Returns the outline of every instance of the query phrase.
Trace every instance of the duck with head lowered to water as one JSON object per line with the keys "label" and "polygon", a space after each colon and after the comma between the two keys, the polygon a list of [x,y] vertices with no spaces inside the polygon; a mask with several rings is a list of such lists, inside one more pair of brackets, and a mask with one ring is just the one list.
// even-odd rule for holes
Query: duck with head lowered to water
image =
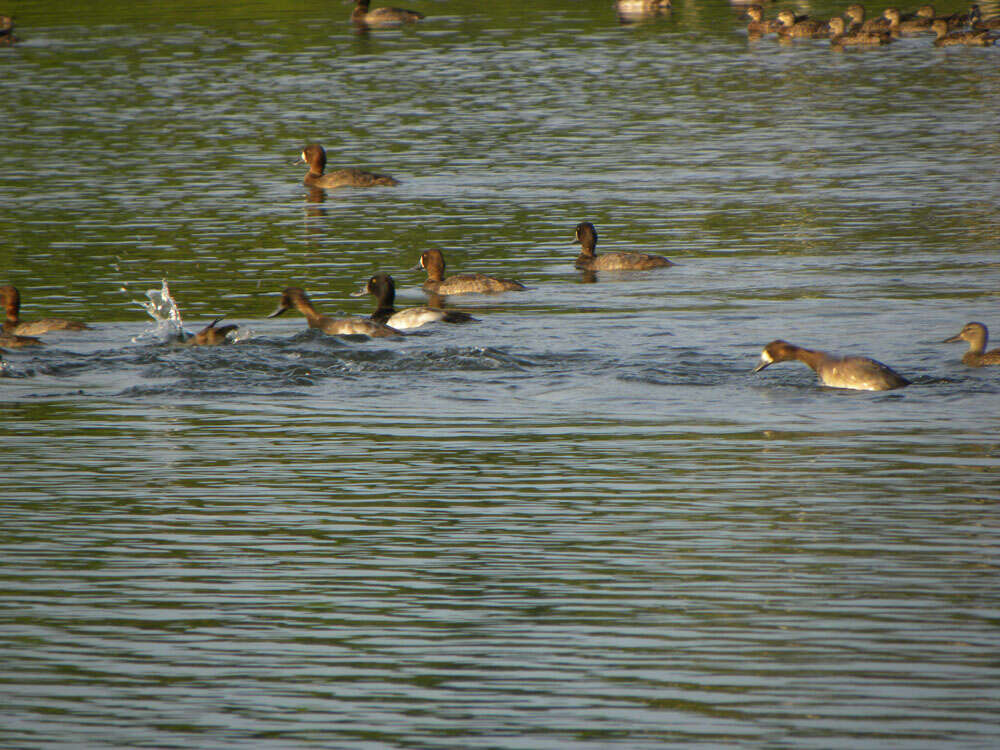
{"label": "duck with head lowered to water", "polygon": [[861,356],[850,356],[840,357],[821,351],[808,349],[791,344],[783,340],[775,340],[766,345],[761,353],[760,361],[752,372],[756,373],[777,362],[796,361],[802,362],[814,370],[822,384],[832,387],[858,390],[881,391],[899,388],[909,385],[910,381],[886,365],[876,360]]}

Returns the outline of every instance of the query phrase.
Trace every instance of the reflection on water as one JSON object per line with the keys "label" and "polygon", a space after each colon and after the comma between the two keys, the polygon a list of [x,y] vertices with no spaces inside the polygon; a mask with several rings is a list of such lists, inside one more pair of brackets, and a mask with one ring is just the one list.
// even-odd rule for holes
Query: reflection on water
{"label": "reflection on water", "polygon": [[[996,744],[997,474],[997,368],[966,368],[946,338],[971,319],[996,327],[996,177],[984,155],[996,153],[997,50],[935,50],[926,39],[903,39],[872,55],[832,55],[827,41],[751,42],[731,7],[680,2],[656,20],[622,26],[611,2],[482,5],[453,0],[417,7],[429,17],[420,27],[354,36],[347,5],[103,4],[82,14],[48,1],[18,6],[19,46],[3,50],[0,180],[2,281],[31,290],[29,314],[88,319],[93,331],[45,334],[45,347],[6,352],[0,382],[4,434],[0,641],[4,746],[232,746],[650,748],[671,745],[838,748]],[[479,326],[431,326],[396,340],[341,339],[303,328],[302,320],[264,319],[282,288],[301,285],[329,315],[368,316],[371,302],[348,294],[377,270],[394,275],[400,307],[424,303],[419,253],[439,247],[453,268],[522,279],[526,293],[461,298]],[[751,377],[761,346],[777,336],[805,346],[875,356],[915,381],[904,392],[868,393],[821,388],[804,367]],[[381,170],[401,177],[393,189],[308,192],[287,157],[313,140],[328,144],[331,165]],[[571,228],[587,219],[619,250],[662,254],[678,264],[665,273],[580,274]],[[146,313],[181,337],[181,313],[195,332],[223,313],[241,327],[238,347],[174,347]],[[820,4],[808,12],[826,18],[843,8]]]}

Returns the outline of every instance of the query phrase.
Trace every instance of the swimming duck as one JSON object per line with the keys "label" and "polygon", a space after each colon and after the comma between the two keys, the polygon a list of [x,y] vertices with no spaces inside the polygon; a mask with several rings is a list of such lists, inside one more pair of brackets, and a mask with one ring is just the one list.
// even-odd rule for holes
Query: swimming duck
{"label": "swimming duck", "polygon": [[747,31],[750,36],[759,36],[777,32],[782,25],[780,21],[776,20],[772,20],[768,21],[764,20],[763,9],[760,5],[754,4],[747,7],[745,14],[750,20],[747,26]]}
{"label": "swimming duck", "polygon": [[325,189],[347,186],[355,187],[394,186],[399,184],[397,180],[389,176],[372,173],[355,168],[346,168],[337,170],[324,174],[327,161],[324,148],[318,144],[310,144],[302,152],[299,160],[295,164],[308,163],[309,171],[303,180],[306,186]]}
{"label": "swimming duck", "polygon": [[932,29],[937,35],[933,43],[937,46],[952,46],[956,45],[975,46],[991,46],[995,43],[996,37],[992,36],[988,30],[957,31],[949,32],[948,22],[942,19],[935,19],[932,24]]}
{"label": "swimming duck", "polygon": [[293,307],[303,314],[307,319],[309,327],[318,329],[328,334],[335,335],[365,335],[373,337],[382,337],[400,335],[399,331],[377,322],[363,318],[355,318],[335,319],[321,314],[316,310],[303,290],[296,287],[289,287],[283,290],[281,300],[277,309],[267,317],[271,318],[276,317]]}
{"label": "swimming duck", "polygon": [[887,31],[877,31],[867,32],[859,30],[845,32],[845,24],[844,19],[837,17],[830,19],[831,45],[834,49],[841,50],[845,47],[864,47],[884,45],[893,41],[891,33]]}
{"label": "swimming duck", "polygon": [[926,33],[931,32],[932,19],[918,16],[905,20],[899,10],[893,7],[888,7],[883,12],[883,17],[887,19],[890,23],[889,30],[894,34],[909,34]]}
{"label": "swimming duck", "polygon": [[777,17],[781,25],[777,30],[778,35],[782,37],[801,38],[827,37],[830,33],[830,28],[828,23],[816,19],[806,18],[798,21],[795,14],[788,10],[781,10]]}
{"label": "swimming duck", "polygon": [[20,302],[20,296],[18,290],[12,285],[0,286],[0,301],[4,305],[6,317],[3,327],[5,333],[26,336],[33,336],[56,330],[88,330],[88,326],[79,322],[53,318],[44,319],[28,322],[20,322],[19,316]]}
{"label": "swimming duck", "polygon": [[850,21],[848,28],[848,33],[853,33],[859,31],[888,31],[890,26],[888,19],[882,17],[865,20],[866,11],[863,5],[859,4],[851,4],[845,9],[844,14]]}
{"label": "swimming duck", "polygon": [[369,10],[370,0],[356,0],[351,16],[351,20],[355,25],[373,28],[395,26],[405,23],[412,23],[425,18],[424,14],[415,11],[391,7],[381,7]]}
{"label": "swimming duck", "polygon": [[926,4],[917,9],[916,16],[924,18],[928,18],[932,21],[937,20],[942,20],[947,22],[949,29],[955,29],[970,24],[972,19],[972,11],[970,6],[970,13],[956,13],[946,16],[937,16],[934,5]]}
{"label": "swimming duck", "polygon": [[423,286],[425,291],[442,295],[450,295],[474,293],[498,293],[508,291],[523,291],[526,287],[516,280],[492,278],[479,273],[454,275],[444,279],[445,263],[441,250],[433,249],[421,253],[419,265],[426,270],[428,277]]}
{"label": "swimming duck", "polygon": [[13,17],[6,15],[0,15],[0,45],[13,45],[21,40],[13,34],[14,26]]}
{"label": "swimming duck", "polygon": [[663,256],[640,253],[616,252],[597,255],[595,251],[598,237],[595,227],[589,222],[582,222],[577,225],[575,233],[576,240],[581,246],[581,251],[576,260],[575,265],[578,269],[597,271],[632,270],[646,270],[675,265]]}
{"label": "swimming duck", "polygon": [[985,30],[1000,29],[1000,16],[996,16],[983,20],[978,4],[974,4],[970,7],[969,18],[969,24],[973,31],[980,31]]}
{"label": "swimming duck", "polygon": [[984,324],[977,322],[968,322],[958,334],[947,339],[943,343],[949,343],[964,340],[969,342],[969,348],[962,358],[964,364],[974,367],[989,365],[1000,365],[1000,348],[987,352],[985,350],[988,339],[988,329]]}
{"label": "swimming duck", "polygon": [[228,334],[238,329],[238,325],[234,324],[230,324],[216,328],[216,324],[224,318],[220,317],[214,320],[208,325],[188,340],[188,344],[194,346],[211,346],[228,343]]}
{"label": "swimming duck", "polygon": [[397,312],[394,307],[395,291],[394,279],[388,274],[380,272],[369,278],[364,287],[351,295],[355,296],[372,295],[376,298],[376,310],[370,317],[375,321],[399,330],[414,329],[433,322],[464,323],[477,320],[467,313],[427,306],[412,307]]}
{"label": "swimming duck", "polygon": [[821,351],[810,350],[794,345],[782,340],[775,340],[764,346],[759,364],[754,368],[753,373],[759,372],[773,363],[796,360],[803,362],[816,372],[820,380],[824,385],[841,388],[877,391],[894,389],[910,385],[909,381],[881,362],[865,357],[858,356],[836,357]]}
{"label": "swimming duck", "polygon": [[671,0],[616,0],[614,5],[620,23],[631,23],[653,19],[666,13],[671,10]]}

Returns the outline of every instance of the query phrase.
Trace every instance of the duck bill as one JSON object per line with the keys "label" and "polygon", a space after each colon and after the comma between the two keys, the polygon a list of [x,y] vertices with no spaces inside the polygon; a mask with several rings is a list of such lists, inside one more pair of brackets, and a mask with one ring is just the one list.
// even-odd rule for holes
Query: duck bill
{"label": "duck bill", "polygon": [[941,343],[950,343],[957,342],[962,340],[960,333],[953,336],[942,341]]}
{"label": "duck bill", "polygon": [[774,363],[767,360],[762,359],[752,371],[752,373],[757,373]]}
{"label": "duck bill", "polygon": [[349,296],[354,297],[361,297],[369,294],[369,290],[367,285],[360,288],[356,291],[349,294]]}
{"label": "duck bill", "polygon": [[274,318],[282,315],[285,311],[289,309],[289,305],[281,304],[276,310],[267,316],[269,318]]}

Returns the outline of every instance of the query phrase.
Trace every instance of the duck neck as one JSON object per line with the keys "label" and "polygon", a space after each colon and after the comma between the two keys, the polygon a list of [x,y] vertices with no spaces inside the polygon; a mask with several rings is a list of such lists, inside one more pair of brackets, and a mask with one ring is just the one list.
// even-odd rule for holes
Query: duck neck
{"label": "duck neck", "polygon": [[314,307],[308,297],[303,296],[296,296],[293,300],[294,307],[309,320],[310,324],[313,324],[321,318],[322,316]]}
{"label": "duck neck", "polygon": [[395,308],[391,305],[385,306],[380,304],[370,317],[374,322],[385,324],[387,320],[395,314],[396,312]]}
{"label": "duck neck", "polygon": [[818,369],[821,362],[828,356],[823,352],[799,347],[795,347],[794,355],[796,359],[808,365],[813,371],[818,373]]}

